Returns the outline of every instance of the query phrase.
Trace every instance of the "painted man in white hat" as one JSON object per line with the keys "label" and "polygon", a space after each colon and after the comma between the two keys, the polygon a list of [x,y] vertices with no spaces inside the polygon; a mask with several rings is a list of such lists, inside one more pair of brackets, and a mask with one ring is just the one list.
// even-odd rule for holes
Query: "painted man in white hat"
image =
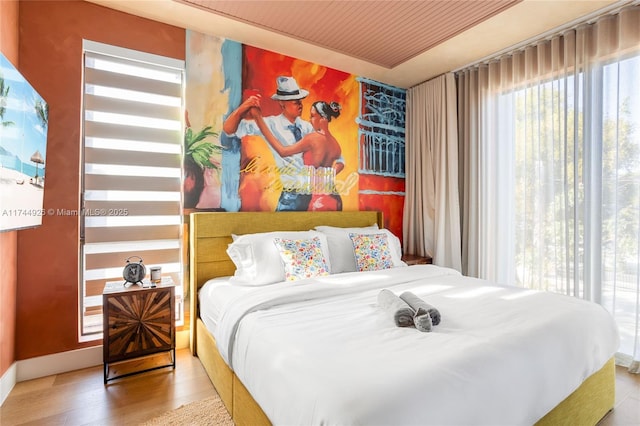
{"label": "painted man in white hat", "polygon": [[[293,77],[281,76],[276,78],[277,86],[277,92],[270,97],[279,102],[282,111],[280,115],[263,117],[273,135],[284,145],[293,145],[305,135],[314,131],[310,123],[300,118],[303,109],[301,100],[305,98],[309,92],[300,88]],[[269,146],[273,154],[277,166],[281,172],[280,177],[283,188],[276,209],[278,211],[307,211],[312,194],[310,190],[304,190],[306,183],[304,175],[298,172],[303,170],[304,166],[302,154],[297,154],[284,158],[279,155]],[[243,119],[242,117],[253,107],[260,108],[260,95],[251,95],[239,107],[230,114],[223,124],[223,130],[227,135],[241,138],[247,135],[262,135],[254,120]]]}

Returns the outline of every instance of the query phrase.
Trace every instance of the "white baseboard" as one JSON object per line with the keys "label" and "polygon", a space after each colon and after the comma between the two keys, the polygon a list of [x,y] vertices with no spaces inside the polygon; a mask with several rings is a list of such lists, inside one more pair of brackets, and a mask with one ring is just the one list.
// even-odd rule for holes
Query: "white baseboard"
{"label": "white baseboard", "polygon": [[[16,382],[18,382],[81,369],[91,367],[98,366],[103,364],[103,347],[101,345],[92,347],[59,353],[17,361],[17,365]],[[176,332],[176,348],[180,349],[189,347],[189,330],[185,330]]]}
{"label": "white baseboard", "polygon": [[101,365],[103,357],[103,350],[102,345],[70,351],[57,353],[18,361],[17,376],[17,381],[19,382],[90,367]]}
{"label": "white baseboard", "polygon": [[17,368],[17,364],[15,361],[0,378],[0,405],[1,407],[5,400],[17,382],[16,375]]}

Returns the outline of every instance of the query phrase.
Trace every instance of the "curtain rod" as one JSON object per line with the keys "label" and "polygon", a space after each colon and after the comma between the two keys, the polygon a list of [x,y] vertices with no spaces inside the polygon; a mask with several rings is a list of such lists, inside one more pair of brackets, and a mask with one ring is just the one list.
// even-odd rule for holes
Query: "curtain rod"
{"label": "curtain rod", "polygon": [[525,40],[468,64],[455,69],[450,72],[456,73],[462,70],[473,67],[508,54],[515,52],[525,47],[560,34],[565,31],[576,28],[580,25],[593,23],[597,19],[606,15],[611,15],[620,12],[623,8],[640,4],[640,0],[621,0],[591,13],[571,21]]}

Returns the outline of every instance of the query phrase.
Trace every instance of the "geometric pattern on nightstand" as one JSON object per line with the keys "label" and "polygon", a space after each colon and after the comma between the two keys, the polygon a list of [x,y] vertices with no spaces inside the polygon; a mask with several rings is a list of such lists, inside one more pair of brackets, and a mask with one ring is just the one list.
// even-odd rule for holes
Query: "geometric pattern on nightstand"
{"label": "geometric pattern on nightstand", "polygon": [[127,358],[133,355],[139,355],[164,349],[171,349],[173,341],[172,329],[171,291],[155,291],[151,292],[141,291],[138,292],[111,296],[107,298],[109,329],[109,359],[114,361],[120,358]]}

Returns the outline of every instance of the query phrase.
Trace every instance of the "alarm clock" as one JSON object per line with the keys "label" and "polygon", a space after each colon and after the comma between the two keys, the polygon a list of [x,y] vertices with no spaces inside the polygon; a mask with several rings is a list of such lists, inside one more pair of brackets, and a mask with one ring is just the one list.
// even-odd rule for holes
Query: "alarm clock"
{"label": "alarm clock", "polygon": [[[137,256],[131,256],[126,259],[126,264],[123,270],[123,277],[125,281],[124,286],[128,283],[134,284],[138,284],[142,285],[142,281],[146,275],[146,268],[141,257]],[[140,261],[134,262],[129,260],[136,257]]]}

